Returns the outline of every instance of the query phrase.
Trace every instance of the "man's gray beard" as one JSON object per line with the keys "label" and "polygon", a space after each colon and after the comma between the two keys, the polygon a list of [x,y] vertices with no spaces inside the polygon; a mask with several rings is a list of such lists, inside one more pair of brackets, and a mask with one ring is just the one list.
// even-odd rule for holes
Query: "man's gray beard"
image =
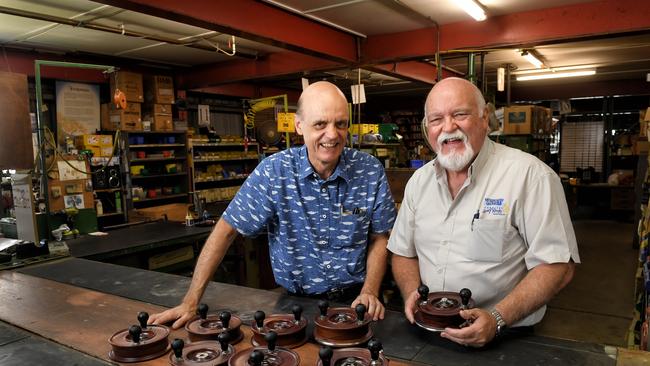
{"label": "man's gray beard", "polygon": [[437,163],[445,169],[450,171],[457,172],[462,170],[469,165],[474,156],[474,152],[470,144],[465,140],[464,142],[465,148],[463,152],[457,152],[454,150],[444,155],[439,153],[436,159]]}

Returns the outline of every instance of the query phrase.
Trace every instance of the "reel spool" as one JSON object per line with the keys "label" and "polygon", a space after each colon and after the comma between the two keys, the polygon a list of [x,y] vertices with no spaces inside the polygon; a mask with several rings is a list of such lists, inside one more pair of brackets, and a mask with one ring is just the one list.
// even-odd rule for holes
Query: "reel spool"
{"label": "reel spool", "polygon": [[140,325],[133,325],[127,329],[123,329],[113,334],[108,340],[112,348],[109,352],[109,359],[119,362],[140,362],[156,358],[166,353],[169,349],[168,337],[170,332],[168,328],[162,325],[147,325],[149,315],[145,312],[140,312],[137,318]]}
{"label": "reel spool", "polygon": [[322,300],[318,303],[320,314],[315,319],[314,338],[320,344],[332,347],[350,347],[363,344],[372,338],[373,333],[369,325],[371,320],[367,315],[365,305],[359,304],[353,309],[346,307],[341,307],[329,308],[329,302]]}
{"label": "reel spool", "polygon": [[417,305],[417,309],[414,315],[416,325],[433,332],[440,332],[449,327],[461,327],[466,321],[459,315],[460,310],[469,309],[475,306],[474,302],[471,298],[471,291],[464,287],[459,293],[451,292],[437,292],[429,293],[429,289],[425,284],[417,288],[420,295],[420,299]]}

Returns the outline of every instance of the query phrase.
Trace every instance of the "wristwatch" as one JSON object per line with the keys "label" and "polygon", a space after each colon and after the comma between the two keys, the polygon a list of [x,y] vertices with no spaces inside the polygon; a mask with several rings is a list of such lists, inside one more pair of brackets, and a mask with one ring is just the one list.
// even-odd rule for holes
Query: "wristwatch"
{"label": "wristwatch", "polygon": [[504,334],[507,328],[507,325],[501,314],[495,309],[491,309],[490,314],[495,318],[496,322],[496,331],[495,338],[498,338]]}

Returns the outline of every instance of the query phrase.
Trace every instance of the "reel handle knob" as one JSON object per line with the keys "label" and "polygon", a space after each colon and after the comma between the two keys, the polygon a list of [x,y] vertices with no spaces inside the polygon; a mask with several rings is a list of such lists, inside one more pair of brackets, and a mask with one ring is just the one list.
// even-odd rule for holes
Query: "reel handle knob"
{"label": "reel handle knob", "polygon": [[320,300],[318,301],[318,305],[320,312],[320,316],[322,317],[326,317],[327,315],[327,311],[329,307],[329,304],[327,300]]}
{"label": "reel handle knob", "polygon": [[371,360],[376,362],[379,358],[379,354],[383,347],[381,343],[381,342],[373,338],[368,343],[368,348],[371,354]]}
{"label": "reel handle knob", "polygon": [[294,304],[292,308],[292,312],[296,323],[300,322],[301,318],[301,315],[303,311],[303,307],[298,304]]}
{"label": "reel handle knob", "polygon": [[148,328],[147,327],[147,323],[149,318],[149,314],[146,312],[143,311],[138,313],[137,318],[141,328],[144,329]]}
{"label": "reel handle knob", "polygon": [[257,326],[260,332],[263,327],[263,323],[265,318],[265,314],[264,312],[260,310],[261,311],[256,311],[254,314],[254,318]]}
{"label": "reel handle knob", "polygon": [[198,312],[201,319],[205,320],[207,318],[208,310],[209,312],[209,307],[207,304],[203,303],[201,303],[198,308]]}
{"label": "reel handle knob", "polygon": [[182,360],[182,354],[184,346],[184,341],[181,339],[177,338],[172,341],[171,346],[172,349],[175,356],[178,360]]}
{"label": "reel handle knob", "polygon": [[222,352],[227,352],[228,350],[229,345],[230,335],[227,330],[218,334],[217,338],[221,348]]}
{"label": "reel handle knob", "polygon": [[363,304],[357,304],[355,308],[356,315],[359,322],[363,322],[364,320],[365,315],[366,311],[367,310],[365,305]]}
{"label": "reel handle knob", "polygon": [[461,301],[463,308],[467,308],[470,299],[472,294],[471,290],[468,289],[468,288],[464,288],[460,290],[459,295],[461,297]]}
{"label": "reel handle knob", "polygon": [[222,326],[224,329],[228,329],[230,320],[231,320],[231,313],[227,311],[224,311],[220,313],[219,317],[222,324]]}
{"label": "reel handle knob", "polygon": [[131,336],[133,342],[135,343],[139,343],[140,341],[140,337],[142,332],[142,328],[138,325],[131,325],[128,331],[130,336]]}
{"label": "reel handle knob", "polygon": [[275,351],[277,339],[278,337],[277,333],[274,331],[270,331],[264,336],[265,340],[267,343],[267,347],[270,352],[271,352]]}
{"label": "reel handle knob", "polygon": [[249,365],[257,366],[261,366],[264,359],[264,355],[261,351],[257,350],[254,350],[250,355],[248,362]]}
{"label": "reel handle knob", "polygon": [[422,301],[426,301],[428,300],[429,290],[428,286],[424,285],[419,286],[417,290],[419,294],[421,302]]}
{"label": "reel handle knob", "polygon": [[319,351],[319,357],[323,366],[330,366],[330,364],[333,354],[333,349],[328,346],[323,346]]}

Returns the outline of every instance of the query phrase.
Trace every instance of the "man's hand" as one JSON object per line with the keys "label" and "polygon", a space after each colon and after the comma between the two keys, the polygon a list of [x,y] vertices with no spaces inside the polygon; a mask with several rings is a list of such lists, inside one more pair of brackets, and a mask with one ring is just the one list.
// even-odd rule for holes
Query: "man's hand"
{"label": "man's hand", "polygon": [[375,321],[382,319],[384,319],[385,310],[383,305],[376,296],[368,293],[360,293],[350,306],[353,308],[359,304],[364,304],[370,317]]}
{"label": "man's hand", "polygon": [[488,311],[477,308],[466,310],[460,310],[460,316],[464,319],[471,320],[472,324],[466,327],[458,329],[454,328],[447,328],[441,333],[441,337],[445,338],[465,346],[481,347],[487,344],[495,337],[497,324],[495,319]]}
{"label": "man's hand", "polygon": [[179,329],[180,328],[193,317],[196,315],[196,307],[187,305],[183,303],[175,307],[160,313],[153,314],[149,317],[148,324],[164,324],[173,321],[172,328],[175,329]]}
{"label": "man's hand", "polygon": [[407,319],[412,325],[415,321],[414,317],[415,311],[417,308],[417,304],[419,300],[420,296],[417,290],[412,291],[404,301],[404,312]]}

